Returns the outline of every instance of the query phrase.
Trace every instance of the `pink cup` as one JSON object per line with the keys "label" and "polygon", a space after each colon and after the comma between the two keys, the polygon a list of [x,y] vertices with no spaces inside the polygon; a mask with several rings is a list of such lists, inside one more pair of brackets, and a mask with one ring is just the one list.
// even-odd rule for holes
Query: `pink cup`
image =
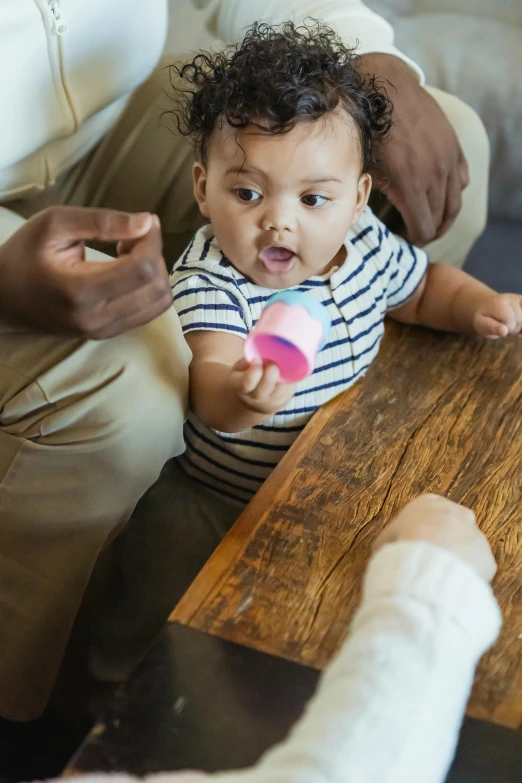
{"label": "pink cup", "polygon": [[324,327],[305,307],[298,305],[289,305],[282,301],[276,301],[263,310],[257,323],[245,341],[244,352],[248,362],[255,359],[274,362],[279,368],[281,381],[289,383],[301,381],[313,372],[316,356],[322,344],[324,335]]}

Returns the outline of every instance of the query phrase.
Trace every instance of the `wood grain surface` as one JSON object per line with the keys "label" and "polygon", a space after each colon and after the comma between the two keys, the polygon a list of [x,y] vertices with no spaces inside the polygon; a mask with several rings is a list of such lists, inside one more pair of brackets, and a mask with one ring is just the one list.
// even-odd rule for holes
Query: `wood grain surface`
{"label": "wood grain surface", "polygon": [[522,472],[521,468],[522,340],[485,341],[389,324],[380,353],[364,380],[320,410],[244,512],[172,614],[172,619],[227,639],[322,669],[342,642],[359,599],[361,580],[374,539],[385,523],[410,499],[426,490],[440,493],[473,509],[493,548],[499,568],[493,585],[504,614],[504,627],[499,641],[481,662],[468,713],[508,726],[522,728]]}

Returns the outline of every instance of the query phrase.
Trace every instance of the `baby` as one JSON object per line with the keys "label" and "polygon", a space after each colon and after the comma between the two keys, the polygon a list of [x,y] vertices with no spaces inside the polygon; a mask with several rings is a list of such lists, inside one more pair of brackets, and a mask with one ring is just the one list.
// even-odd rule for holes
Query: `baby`
{"label": "baby", "polygon": [[[174,303],[193,357],[190,369],[191,412],[185,427],[187,450],[180,463],[185,474],[221,496],[221,502],[232,507],[232,517],[251,498],[319,407],[362,377],[378,352],[386,315],[399,322],[496,338],[522,331],[522,296],[499,294],[455,267],[429,263],[426,254],[388,231],[367,206],[372,183],[368,171],[374,160],[374,147],[390,128],[392,107],[373,79],[357,72],[355,52],[345,47],[333,31],[317,23],[300,29],[288,22],[277,30],[265,24],[252,26],[241,45],[226,52],[199,55],[179,73],[190,85],[180,93],[180,107],[174,110],[181,131],[195,139],[197,161],[193,170],[194,192],[202,213],[210,222],[197,233],[172,274]],[[303,290],[326,306],[333,324],[327,343],[319,355],[313,375],[296,385],[281,383],[276,365],[245,361],[243,343],[269,297],[279,289]]]}

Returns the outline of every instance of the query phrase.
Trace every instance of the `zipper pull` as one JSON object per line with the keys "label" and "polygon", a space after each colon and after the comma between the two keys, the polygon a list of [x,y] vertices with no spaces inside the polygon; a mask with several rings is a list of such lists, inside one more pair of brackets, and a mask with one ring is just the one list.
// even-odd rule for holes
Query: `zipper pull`
{"label": "zipper pull", "polygon": [[65,20],[61,14],[58,0],[48,0],[48,6],[53,18],[54,28],[54,32],[59,36],[63,35],[68,31],[68,26]]}

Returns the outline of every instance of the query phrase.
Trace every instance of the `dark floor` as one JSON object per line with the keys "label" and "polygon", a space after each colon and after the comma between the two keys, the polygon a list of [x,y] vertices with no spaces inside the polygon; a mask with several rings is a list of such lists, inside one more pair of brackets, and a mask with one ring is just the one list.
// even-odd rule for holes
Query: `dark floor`
{"label": "dark floor", "polygon": [[[84,737],[89,725],[88,715],[80,710],[74,721],[60,717],[60,712],[55,710],[47,713],[40,720],[28,725],[10,725],[0,720],[0,783],[49,777],[59,775],[61,771]],[[490,224],[484,236],[477,242],[465,266],[466,271],[500,291],[522,292],[522,224],[495,222]]]}
{"label": "dark floor", "polygon": [[14,724],[0,719],[0,783],[10,783],[16,781],[28,781],[59,776],[68,760],[75,752],[90,729],[91,723],[87,718],[83,728],[72,726],[66,719],[49,710],[42,718],[29,724]]}
{"label": "dark floor", "polygon": [[[171,622],[162,632],[147,656],[129,682],[113,700],[110,708],[80,752],[70,765],[70,771],[80,774],[102,771],[108,773],[124,770],[138,776],[164,771],[200,768],[206,772],[244,768],[255,764],[266,750],[282,740],[299,717],[316,688],[320,673],[314,669],[234,644]],[[517,731],[477,720],[465,719],[455,758],[446,783],[519,783],[522,779],[522,735]]]}

